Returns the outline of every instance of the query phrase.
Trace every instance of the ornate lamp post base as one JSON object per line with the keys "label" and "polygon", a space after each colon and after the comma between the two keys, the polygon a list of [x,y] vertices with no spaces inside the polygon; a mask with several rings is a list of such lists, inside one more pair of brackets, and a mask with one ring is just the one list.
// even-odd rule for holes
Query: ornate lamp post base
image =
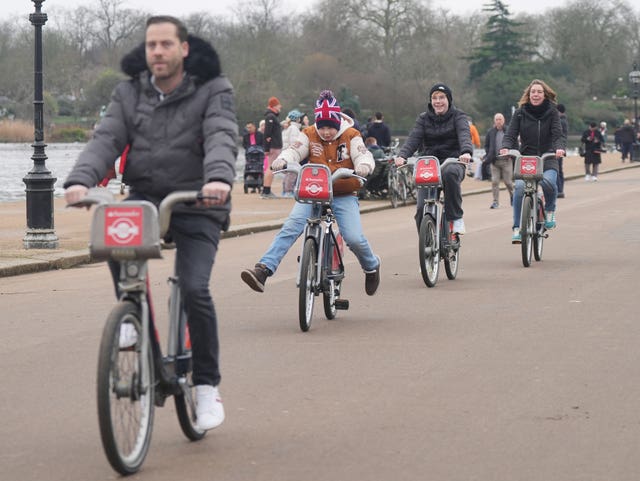
{"label": "ornate lamp post base", "polygon": [[35,229],[26,231],[23,241],[23,245],[25,249],[58,249],[58,238],[54,230],[41,229],[43,230]]}

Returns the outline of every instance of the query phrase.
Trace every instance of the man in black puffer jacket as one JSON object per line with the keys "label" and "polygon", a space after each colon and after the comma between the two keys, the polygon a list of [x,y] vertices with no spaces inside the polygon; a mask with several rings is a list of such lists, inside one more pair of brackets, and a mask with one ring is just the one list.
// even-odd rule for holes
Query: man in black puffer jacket
{"label": "man in black puffer jacket", "polygon": [[[217,321],[209,286],[209,282],[221,232],[229,227],[230,191],[234,181],[237,150],[237,127],[233,87],[221,71],[218,55],[209,43],[189,35],[183,24],[174,17],[158,16],[147,19],[145,41],[122,60],[122,69],[131,78],[118,84],[114,90],[106,114],[97,127],[93,137],[82,152],[64,184],[66,201],[70,204],[80,201],[104,176],[128,144],[129,151],[122,179],[130,188],[129,199],[150,201],[157,204],[170,193],[181,190],[200,190],[205,197],[202,202],[205,208],[182,207],[174,209],[169,232],[177,248],[176,267],[180,275],[180,287],[188,317],[193,354],[193,381],[195,385],[198,427],[209,430],[224,421],[224,411],[217,387],[220,381]],[[110,264],[117,290],[118,264]]]}
{"label": "man in black puffer jacket", "polygon": [[[419,115],[413,128],[394,162],[399,166],[406,163],[406,159],[418,151],[423,155],[433,156],[438,158],[441,164],[446,158],[455,157],[466,163],[470,162],[473,149],[468,119],[465,113],[453,106],[452,95],[450,88],[439,82],[430,89],[428,109]],[[446,165],[441,174],[443,181],[447,220],[453,222],[454,233],[465,234],[462,205],[461,184],[465,177],[466,167],[460,164]],[[419,189],[417,202],[416,223],[419,230],[422,219],[425,194],[424,189]]]}

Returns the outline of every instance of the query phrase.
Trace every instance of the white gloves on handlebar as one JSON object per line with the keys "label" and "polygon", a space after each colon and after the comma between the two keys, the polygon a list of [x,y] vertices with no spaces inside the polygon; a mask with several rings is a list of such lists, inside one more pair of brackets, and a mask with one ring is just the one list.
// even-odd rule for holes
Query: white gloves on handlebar
{"label": "white gloves on handlebar", "polygon": [[271,170],[277,171],[282,169],[286,167],[286,162],[284,159],[278,158],[273,161],[273,162],[271,166]]}
{"label": "white gloves on handlebar", "polygon": [[362,163],[355,167],[355,173],[360,176],[365,177],[366,177],[372,172],[372,168],[367,164]]}

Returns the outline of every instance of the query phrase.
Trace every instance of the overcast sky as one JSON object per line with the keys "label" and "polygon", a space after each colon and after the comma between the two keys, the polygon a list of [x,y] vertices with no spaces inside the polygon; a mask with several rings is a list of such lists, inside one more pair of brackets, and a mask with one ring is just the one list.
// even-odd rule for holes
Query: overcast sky
{"label": "overcast sky", "polygon": [[[233,7],[238,4],[238,0],[124,0],[124,6],[132,8],[142,9],[151,13],[161,14],[182,15],[194,12],[209,11],[213,14],[222,14],[231,16]],[[565,2],[555,0],[505,0],[513,14],[521,12],[537,13]],[[24,16],[27,22],[28,14],[34,11],[34,3],[30,0],[0,0],[0,19],[6,19],[15,15]],[[432,0],[432,6],[446,8],[454,13],[465,14],[481,10],[485,0]],[[84,0],[45,0],[42,5],[42,10],[46,13],[58,5],[67,8],[74,8],[82,5],[91,6],[95,2]],[[318,0],[280,0],[280,8],[299,13],[315,4]]]}

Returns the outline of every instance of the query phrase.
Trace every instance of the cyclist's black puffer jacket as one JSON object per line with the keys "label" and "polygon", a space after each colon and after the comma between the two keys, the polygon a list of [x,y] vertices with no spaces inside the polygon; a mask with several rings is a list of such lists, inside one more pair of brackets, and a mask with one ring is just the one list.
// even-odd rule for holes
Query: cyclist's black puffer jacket
{"label": "cyclist's black puffer jacket", "polygon": [[[518,135],[520,139],[519,151],[524,155],[540,156],[545,153],[554,152],[559,149],[565,149],[565,141],[562,130],[559,113],[554,105],[546,98],[542,105],[537,109],[528,103],[523,105],[515,111],[503,139],[502,148],[513,149],[518,149]],[[558,159],[553,158],[544,160],[544,170],[559,169]]]}
{"label": "cyclist's black puffer jacket", "polygon": [[[184,64],[186,74],[181,84],[162,100],[150,80],[150,74],[147,68],[144,43],[125,56],[121,63],[122,70],[131,78],[121,82],[115,87],[107,111],[65,182],[64,187],[77,184],[93,187],[102,179],[129,143],[130,147],[123,177],[132,193],[157,203],[171,192],[181,190],[200,190],[205,182],[220,181],[233,185],[237,152],[237,127],[233,87],[221,70],[218,55],[210,44],[194,36],[189,36],[189,54]],[[224,206],[189,211],[214,218],[226,229],[229,223],[230,199]]]}
{"label": "cyclist's black puffer jacket", "polygon": [[465,153],[473,154],[473,148],[468,120],[465,113],[453,106],[443,115],[436,115],[430,104],[427,111],[419,114],[412,130],[399,152],[399,156],[405,159],[411,156],[417,151],[424,155],[436,156],[442,163],[448,157],[458,157]]}

